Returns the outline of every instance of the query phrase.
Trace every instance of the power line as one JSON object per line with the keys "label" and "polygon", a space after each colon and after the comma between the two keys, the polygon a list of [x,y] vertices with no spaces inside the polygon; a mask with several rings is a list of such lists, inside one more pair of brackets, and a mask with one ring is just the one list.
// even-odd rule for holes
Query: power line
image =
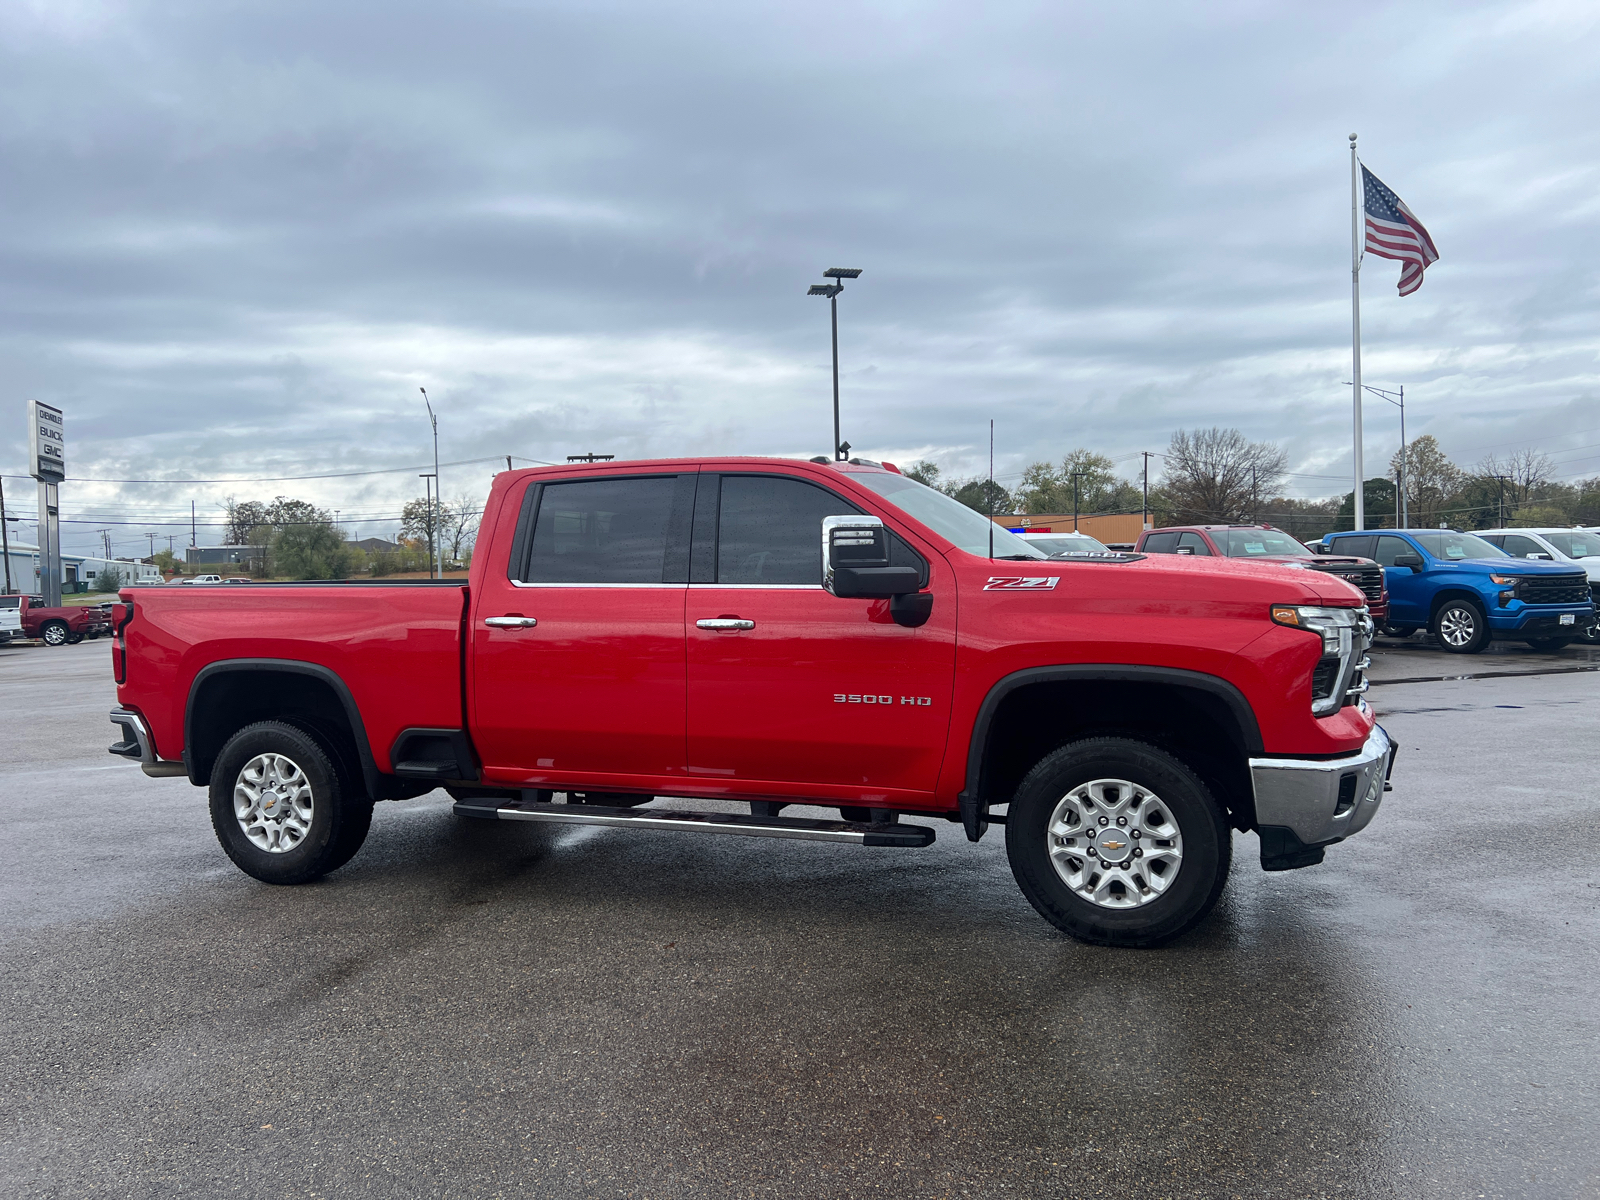
{"label": "power line", "polygon": [[[210,479],[120,479],[77,477],[68,477],[64,483],[92,482],[97,483],[165,485],[212,485],[219,484],[293,482],[406,473],[416,471],[415,467],[396,468],[296,476],[264,477],[241,477]],[[444,466],[465,466],[498,461],[508,456],[497,455],[488,457],[440,464]],[[535,465],[557,465],[541,460],[510,456]],[[28,480],[33,476],[6,474],[5,479]]]}

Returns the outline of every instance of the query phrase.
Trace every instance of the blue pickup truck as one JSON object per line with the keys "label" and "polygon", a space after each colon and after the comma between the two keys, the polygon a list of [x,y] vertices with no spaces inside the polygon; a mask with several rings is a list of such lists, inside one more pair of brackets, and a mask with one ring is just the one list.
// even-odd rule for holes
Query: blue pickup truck
{"label": "blue pickup truck", "polygon": [[1372,558],[1383,567],[1391,604],[1385,631],[1401,638],[1427,627],[1448,652],[1477,653],[1493,639],[1524,641],[1538,651],[1556,651],[1571,643],[1595,618],[1586,573],[1570,564],[1517,559],[1475,534],[1446,530],[1382,530],[1327,534],[1321,543],[1321,552]]}

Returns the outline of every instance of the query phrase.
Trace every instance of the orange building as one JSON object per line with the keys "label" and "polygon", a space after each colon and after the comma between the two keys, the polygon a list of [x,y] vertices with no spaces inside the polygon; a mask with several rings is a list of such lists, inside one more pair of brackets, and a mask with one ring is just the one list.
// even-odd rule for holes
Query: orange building
{"label": "orange building", "polygon": [[[1076,522],[1076,531],[1089,535],[1104,543],[1131,543],[1137,541],[1144,527],[1142,513],[1104,515],[1079,515]],[[1031,532],[1070,532],[1074,530],[1074,519],[1071,513],[1066,514],[996,515],[993,519],[999,524],[1009,529],[1021,529]]]}

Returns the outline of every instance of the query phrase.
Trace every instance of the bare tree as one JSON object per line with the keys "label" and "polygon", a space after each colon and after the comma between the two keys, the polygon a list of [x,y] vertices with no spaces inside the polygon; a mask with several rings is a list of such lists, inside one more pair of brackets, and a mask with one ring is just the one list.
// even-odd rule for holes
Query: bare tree
{"label": "bare tree", "polygon": [[1287,457],[1284,451],[1269,442],[1249,442],[1238,429],[1213,428],[1206,430],[1179,430],[1172,436],[1166,457],[1164,489],[1174,516],[1181,520],[1200,522],[1232,522],[1253,516],[1261,500],[1273,495],[1286,473]]}
{"label": "bare tree", "polygon": [[1511,452],[1503,457],[1494,453],[1484,458],[1475,469],[1475,474],[1503,479],[1509,508],[1513,511],[1528,503],[1534,496],[1535,492],[1550,480],[1555,465],[1545,452],[1525,448]]}
{"label": "bare tree", "polygon": [[441,544],[446,550],[450,561],[463,562],[463,551],[470,553],[477,534],[482,512],[482,503],[470,493],[461,492],[443,508],[451,514],[448,521],[441,520]]}

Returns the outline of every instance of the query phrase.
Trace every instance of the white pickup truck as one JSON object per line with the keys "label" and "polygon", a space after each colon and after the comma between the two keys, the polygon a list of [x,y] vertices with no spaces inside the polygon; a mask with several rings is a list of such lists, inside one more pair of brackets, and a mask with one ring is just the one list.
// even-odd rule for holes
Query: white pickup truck
{"label": "white pickup truck", "polygon": [[21,597],[16,595],[0,595],[0,645],[8,644],[12,639],[22,637],[21,606]]}

